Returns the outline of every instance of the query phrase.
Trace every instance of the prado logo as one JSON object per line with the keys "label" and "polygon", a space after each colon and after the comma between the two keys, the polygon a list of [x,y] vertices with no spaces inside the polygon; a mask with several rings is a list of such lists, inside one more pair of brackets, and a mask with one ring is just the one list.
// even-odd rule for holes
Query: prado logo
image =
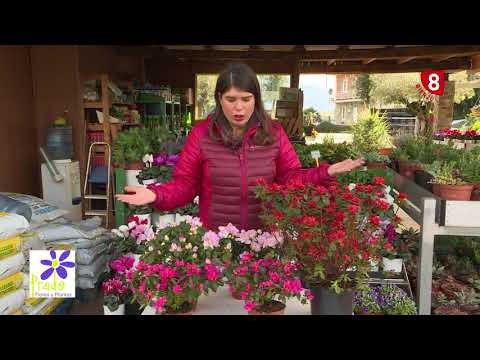
{"label": "prado logo", "polygon": [[75,252],[68,250],[64,251],[32,250],[30,253],[30,296],[33,298],[41,297],[42,298],[75,298]]}

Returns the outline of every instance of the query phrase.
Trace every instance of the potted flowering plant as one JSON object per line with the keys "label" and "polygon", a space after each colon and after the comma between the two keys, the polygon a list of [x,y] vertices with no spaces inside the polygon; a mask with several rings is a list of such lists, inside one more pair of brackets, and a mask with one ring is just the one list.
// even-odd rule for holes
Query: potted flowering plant
{"label": "potted flowering plant", "polygon": [[233,268],[231,280],[233,287],[239,290],[241,299],[245,301],[244,309],[251,315],[283,315],[287,298],[297,297],[304,305],[311,297],[310,292],[302,288],[300,280],[296,276],[297,266],[295,262],[291,261],[282,261],[271,256],[260,259],[251,252],[243,252],[240,257],[240,262]]}
{"label": "potted flowering plant", "polygon": [[[283,235],[279,232],[271,233],[252,229],[247,231],[244,230],[240,231],[231,231],[230,235],[233,241],[232,249],[232,266],[227,266],[226,271],[226,275],[228,279],[231,279],[233,269],[240,261],[240,254],[247,252],[254,254],[255,258],[260,259],[270,256],[279,256],[283,242]],[[241,289],[235,287],[231,280],[230,280],[229,285],[230,292],[233,298],[241,301],[240,293]],[[222,236],[222,228],[221,226],[219,235]]]}
{"label": "potted flowering plant", "polygon": [[354,302],[354,313],[360,315],[417,315],[417,310],[414,301],[410,298],[404,290],[395,285],[386,284],[388,285],[371,285],[365,290],[356,292]]}
{"label": "potted flowering plant", "polygon": [[128,288],[121,278],[115,277],[102,283],[102,287],[104,294],[104,315],[125,315],[125,303],[126,297],[129,291]]}
{"label": "potted flowering plant", "polygon": [[[112,232],[115,236],[114,244],[118,255],[124,255],[128,254],[137,255],[142,255],[145,251],[145,243],[148,239],[152,239],[155,235],[151,226],[148,225],[148,219],[141,220],[137,217],[131,217],[128,222],[128,225],[122,225],[117,229],[112,229]],[[132,256],[138,261],[139,256]]]}
{"label": "potted flowering plant", "polygon": [[372,184],[333,185],[329,189],[295,181],[285,185],[267,184],[262,180],[258,181],[257,195],[264,203],[261,217],[271,230],[281,232],[285,240],[283,248],[285,255],[297,261],[305,274],[315,299],[312,303],[312,313],[329,313],[352,314],[353,289],[363,287],[371,267],[371,260],[379,258],[385,239],[385,233],[382,228],[382,221],[388,220],[393,226],[400,221],[392,206],[395,200],[385,189],[383,178],[375,177]]}
{"label": "potted flowering plant", "polygon": [[382,261],[382,265],[383,271],[388,272],[400,273],[402,271],[403,263],[403,258],[399,254],[397,250],[397,241],[395,228],[392,224],[387,222],[384,229],[386,240],[381,251]]}
{"label": "potted flowering plant", "polygon": [[362,154],[365,160],[369,169],[382,168],[386,168],[389,163],[390,163],[390,159],[388,156],[379,154],[378,152],[370,152]]}
{"label": "potted flowering plant", "polygon": [[[125,284],[127,284],[126,279],[126,272],[133,269],[135,262],[134,257],[126,256],[122,256],[110,262],[110,268],[113,273],[113,276],[121,280]],[[130,289],[125,296],[125,315],[140,315],[141,312],[137,304],[133,302],[133,298]]]}
{"label": "potted flowering plant", "polygon": [[201,270],[200,281],[202,284],[202,291],[208,294],[209,291],[216,291],[219,287],[224,285],[222,272],[225,263],[229,261],[230,257],[231,241],[227,236],[220,238],[214,231],[206,231],[198,218],[186,216],[186,220],[177,225],[173,224],[157,230],[155,237],[149,240],[146,244],[145,254],[141,259],[148,264],[165,264],[170,266],[174,264],[178,261],[195,264]]}
{"label": "potted flowering plant", "polygon": [[201,270],[195,263],[185,262],[177,259],[173,264],[169,265],[163,264],[148,264],[142,261],[138,263],[135,270],[127,272],[127,281],[129,282],[133,295],[133,299],[139,303],[142,309],[148,306],[156,308],[157,314],[188,315],[192,313],[199,298],[203,291],[203,285],[201,279]]}

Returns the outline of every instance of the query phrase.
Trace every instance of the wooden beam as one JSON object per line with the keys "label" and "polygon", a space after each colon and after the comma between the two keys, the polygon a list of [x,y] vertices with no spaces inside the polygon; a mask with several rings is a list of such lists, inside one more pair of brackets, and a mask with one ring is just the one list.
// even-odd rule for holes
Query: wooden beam
{"label": "wooden beam", "polygon": [[430,61],[422,60],[417,60],[402,64],[397,64],[397,62],[376,62],[366,65],[359,63],[350,64],[346,63],[338,63],[333,66],[329,66],[325,63],[313,63],[309,66],[306,66],[301,62],[300,73],[318,73],[316,74],[327,73],[331,74],[340,73],[390,73],[413,72],[419,72],[430,69],[435,70],[454,70],[459,69],[466,70],[471,68],[471,63],[470,59],[459,58],[455,58],[441,63],[434,63]]}
{"label": "wooden beam", "polygon": [[333,65],[336,61],[336,59],[332,59],[327,61],[327,65],[329,66]]}
{"label": "wooden beam", "polygon": [[297,60],[302,61],[322,61],[334,59],[339,60],[356,60],[361,61],[374,58],[378,60],[384,60],[414,57],[421,58],[427,58],[452,55],[459,56],[465,56],[475,54],[480,54],[480,45],[438,45],[428,46],[396,47],[388,47],[376,49],[347,49],[344,44],[336,50],[294,51],[229,51],[213,50],[209,51],[191,50],[171,50],[154,47],[143,46],[127,47],[122,48],[118,47],[115,50],[121,54],[130,55],[135,54],[165,57],[209,60],[214,58],[224,60],[266,60],[293,61]]}
{"label": "wooden beam", "polygon": [[472,70],[476,71],[480,71],[480,55],[479,55],[472,57]]}
{"label": "wooden beam", "polygon": [[411,61],[417,58],[414,55],[413,57],[409,57],[401,59],[397,61],[397,64],[403,64]]}
{"label": "wooden beam", "polygon": [[435,63],[444,61],[450,59],[457,56],[455,55],[457,54],[453,54],[449,55],[437,58],[432,59],[432,62],[436,62]]}
{"label": "wooden beam", "polygon": [[367,65],[371,63],[377,59],[375,58],[370,58],[372,59],[367,59],[362,61],[363,66],[364,65]]}

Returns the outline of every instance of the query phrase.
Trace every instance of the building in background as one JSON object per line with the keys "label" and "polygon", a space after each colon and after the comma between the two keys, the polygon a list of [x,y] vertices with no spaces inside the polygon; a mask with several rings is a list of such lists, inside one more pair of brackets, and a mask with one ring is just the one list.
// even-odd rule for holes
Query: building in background
{"label": "building in background", "polygon": [[359,113],[364,107],[363,101],[356,95],[355,86],[354,87],[356,75],[351,74],[343,74],[339,75],[336,75],[335,109],[334,118],[334,123],[340,125],[350,125],[356,122]]}

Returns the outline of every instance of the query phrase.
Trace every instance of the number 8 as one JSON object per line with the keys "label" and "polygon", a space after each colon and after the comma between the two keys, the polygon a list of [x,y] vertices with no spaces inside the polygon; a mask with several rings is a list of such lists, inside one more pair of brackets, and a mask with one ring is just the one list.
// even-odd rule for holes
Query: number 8
{"label": "number 8", "polygon": [[439,82],[440,78],[438,74],[437,74],[434,73],[429,75],[429,82],[428,86],[430,90],[435,91],[439,90],[440,86]]}

